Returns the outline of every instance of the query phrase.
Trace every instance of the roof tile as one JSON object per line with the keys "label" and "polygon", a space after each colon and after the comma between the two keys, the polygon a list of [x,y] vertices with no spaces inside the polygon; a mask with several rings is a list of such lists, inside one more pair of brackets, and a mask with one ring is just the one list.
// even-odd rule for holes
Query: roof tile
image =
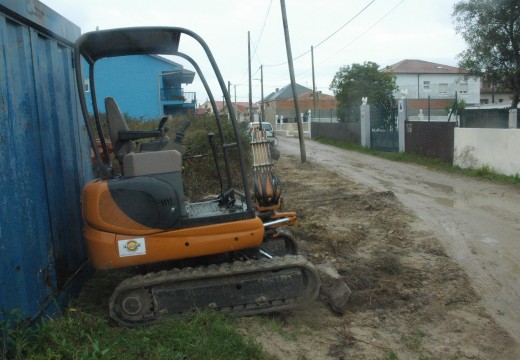
{"label": "roof tile", "polygon": [[460,74],[461,72],[459,68],[441,64],[419,60],[414,60],[406,59],[394,64],[387,67],[382,71],[390,71],[396,74]]}

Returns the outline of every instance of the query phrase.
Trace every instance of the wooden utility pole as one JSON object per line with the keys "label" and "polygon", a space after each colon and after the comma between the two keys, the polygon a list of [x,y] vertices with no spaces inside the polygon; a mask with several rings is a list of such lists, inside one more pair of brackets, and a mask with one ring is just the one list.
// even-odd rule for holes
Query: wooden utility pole
{"label": "wooden utility pole", "polygon": [[284,0],[280,0],[282,15],[285,38],[287,55],[291,82],[291,86],[293,95],[294,104],[295,106],[296,118],[298,129],[300,145],[301,161],[303,163],[307,162],[306,161],[305,145],[304,140],[302,123],[296,89],[296,84],[295,79],[290,40],[287,17],[286,13],[285,2]]}
{"label": "wooden utility pole", "polygon": [[252,84],[251,63],[251,58],[250,37],[250,33],[248,30],[248,63],[249,83],[249,122],[253,122],[252,101]]}

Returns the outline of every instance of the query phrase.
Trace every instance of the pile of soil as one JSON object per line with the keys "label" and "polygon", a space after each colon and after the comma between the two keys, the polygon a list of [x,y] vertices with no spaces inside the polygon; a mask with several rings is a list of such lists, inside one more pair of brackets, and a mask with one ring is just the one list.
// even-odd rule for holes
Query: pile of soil
{"label": "pile of soil", "polygon": [[283,181],[283,195],[285,210],[298,212],[298,224],[289,229],[299,242],[300,252],[315,264],[327,262],[335,267],[352,291],[346,314],[338,315],[331,311],[324,298],[317,299],[308,307],[278,314],[239,319],[239,326],[242,332],[258,340],[273,359],[466,359],[516,358],[514,341],[479,304],[479,299],[462,268],[447,255],[439,241],[430,233],[421,230],[416,218],[403,207],[392,192],[376,192],[362,184],[352,182],[312,162],[301,164],[296,157],[283,157],[276,165],[276,173]]}

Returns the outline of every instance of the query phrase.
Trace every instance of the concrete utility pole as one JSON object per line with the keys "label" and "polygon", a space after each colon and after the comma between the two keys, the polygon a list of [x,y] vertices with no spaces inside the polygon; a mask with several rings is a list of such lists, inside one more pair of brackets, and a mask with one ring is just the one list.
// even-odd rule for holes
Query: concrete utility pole
{"label": "concrete utility pole", "polygon": [[313,120],[316,116],[316,90],[315,77],[314,58],[313,46],[311,46],[311,54],[312,72],[313,92],[313,109],[312,118]]}
{"label": "concrete utility pole", "polygon": [[265,122],[264,103],[264,98],[263,79],[263,66],[262,64],[260,68],[261,72],[261,122]]}
{"label": "concrete utility pole", "polygon": [[[231,88],[231,84],[229,80],[228,83],[228,93],[231,98],[231,91],[230,93]],[[229,121],[231,117],[230,114],[232,110],[233,109],[229,109],[228,107],[228,119]]]}
{"label": "concrete utility pole", "polygon": [[251,58],[250,37],[250,33],[248,30],[248,63],[249,83],[249,122],[253,122],[252,101],[252,84],[251,63]]}
{"label": "concrete utility pole", "polygon": [[296,87],[292,55],[289,33],[285,4],[285,0],[280,0],[282,15],[285,38],[287,55],[290,75],[293,98],[295,106],[296,116],[297,123],[299,136],[301,157],[301,162],[304,163],[306,162],[305,144],[304,142],[302,122],[300,112]]}
{"label": "concrete utility pole", "polygon": [[237,122],[238,120],[238,112],[237,105],[236,88],[236,84],[234,84],[234,105],[235,115],[237,118]]}

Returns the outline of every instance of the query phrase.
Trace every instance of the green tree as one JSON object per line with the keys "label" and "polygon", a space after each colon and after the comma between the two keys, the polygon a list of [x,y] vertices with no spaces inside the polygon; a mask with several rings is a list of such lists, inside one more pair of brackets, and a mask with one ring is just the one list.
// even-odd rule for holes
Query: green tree
{"label": "green tree", "polygon": [[516,108],[520,98],[520,2],[516,0],[465,0],[457,2],[454,6],[452,15],[457,33],[461,34],[467,45],[467,49],[459,54],[459,68],[467,72],[468,76],[478,77],[513,92],[511,108]]}
{"label": "green tree", "polygon": [[393,92],[397,90],[394,73],[379,70],[379,65],[373,62],[364,62],[364,64],[354,64],[341,67],[335,75],[330,87],[334,93],[338,102],[337,114],[340,122],[355,121],[359,121],[359,107],[362,103],[362,97],[368,97],[368,103],[383,111],[391,111],[394,105]]}

